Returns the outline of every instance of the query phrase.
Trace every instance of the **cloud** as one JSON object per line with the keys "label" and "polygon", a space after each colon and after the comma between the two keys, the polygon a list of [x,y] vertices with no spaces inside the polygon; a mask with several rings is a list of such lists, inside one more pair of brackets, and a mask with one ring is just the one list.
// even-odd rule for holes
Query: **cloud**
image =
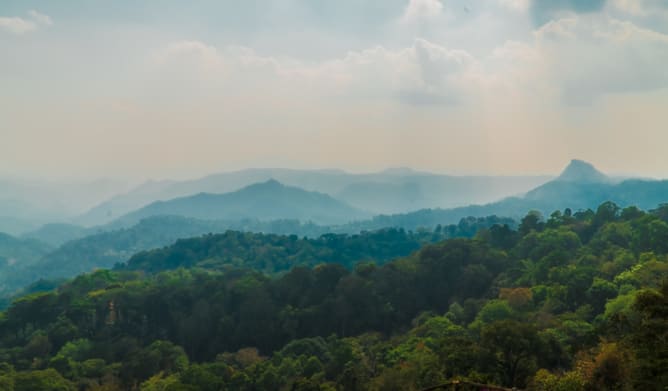
{"label": "cloud", "polygon": [[215,67],[220,65],[221,57],[216,48],[198,41],[187,40],[173,42],[153,53],[153,60],[158,63],[162,64],[175,61],[194,61],[195,64],[206,67]]}
{"label": "cloud", "polygon": [[589,13],[599,11],[605,7],[607,0],[531,0],[530,11],[532,17],[535,24],[539,26],[544,24],[564,13]]}
{"label": "cloud", "polygon": [[499,3],[503,6],[507,8],[509,8],[516,11],[527,11],[529,8],[531,3],[530,0],[498,0]]}
{"label": "cloud", "polygon": [[53,24],[52,20],[48,15],[42,14],[35,10],[30,10],[28,13],[33,20],[38,24],[46,26],[49,26]]}
{"label": "cloud", "polygon": [[258,88],[263,91],[286,91],[289,96],[297,95],[330,98],[360,99],[385,101],[392,100],[414,105],[454,103],[466,98],[468,86],[475,77],[478,67],[476,60],[465,51],[449,49],[423,39],[416,39],[411,47],[392,49],[379,46],[359,51],[351,51],[341,58],[314,62],[306,62],[295,59],[263,56],[248,48],[232,46],[219,49],[198,41],[180,41],[169,44],[152,55],[154,64],[163,72],[175,72],[179,75],[196,75],[199,80],[214,85],[246,89]]}
{"label": "cloud", "polygon": [[668,10],[668,2],[661,0],[611,0],[611,6],[632,15],[643,16],[648,16],[655,13],[660,13],[665,14]]}
{"label": "cloud", "polygon": [[[578,104],[591,102],[602,95],[651,91],[668,87],[668,69],[664,65],[668,60],[668,35],[642,28],[630,22],[617,20],[604,15],[574,15],[550,22],[536,30],[533,42],[526,43],[510,42],[495,51],[496,67],[506,73],[496,78],[520,85],[542,86],[543,90],[556,92],[565,102]],[[498,66],[498,62],[506,66]]]}
{"label": "cloud", "polygon": [[266,56],[246,47],[232,46],[219,48],[197,41],[182,41],[171,43],[157,52],[156,64],[170,72],[164,79],[197,81],[202,89],[219,88],[235,91],[277,91],[285,96],[301,99],[338,99],[347,101],[392,102],[413,106],[436,105],[476,105],[484,98],[489,102],[513,97],[526,102],[537,99],[575,104],[590,103],[605,95],[652,91],[668,87],[668,36],[604,14],[572,14],[567,17],[552,21],[536,29],[528,41],[508,41],[494,49],[491,55],[474,56],[467,51],[455,49],[418,37],[411,46],[400,48],[375,47],[349,52],[343,57],[318,61],[305,61],[293,58]]}
{"label": "cloud", "polygon": [[596,16],[588,17],[580,17],[552,22],[539,31],[537,37],[544,55],[552,65],[552,70],[562,85],[566,96],[572,99],[591,99],[598,94],[646,91],[668,87],[668,68],[664,67],[668,60],[668,36],[639,27],[630,22]]}
{"label": "cloud", "polygon": [[436,18],[441,15],[443,8],[443,4],[438,0],[410,0],[407,5],[401,18],[401,22],[406,23],[412,23]]}
{"label": "cloud", "polygon": [[42,14],[34,10],[28,11],[29,18],[13,17],[0,17],[0,29],[15,35],[20,35],[34,31],[43,26],[49,26],[53,24],[51,18],[47,15]]}
{"label": "cloud", "polygon": [[13,34],[20,35],[34,30],[37,28],[37,24],[31,21],[26,20],[18,17],[0,17],[0,29],[1,29]]}

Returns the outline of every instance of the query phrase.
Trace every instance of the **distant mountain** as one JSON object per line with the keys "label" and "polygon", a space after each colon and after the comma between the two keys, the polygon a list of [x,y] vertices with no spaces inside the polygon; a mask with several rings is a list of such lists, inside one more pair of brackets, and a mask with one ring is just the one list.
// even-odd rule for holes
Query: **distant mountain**
{"label": "distant mountain", "polygon": [[222,194],[201,193],[191,196],[156,202],[123,216],[110,225],[114,227],[130,226],[147,217],[162,215],[175,215],[200,219],[219,220],[232,220],[257,219],[265,221],[283,219],[295,219],[303,221],[311,221],[321,224],[341,224],[350,221],[370,217],[369,213],[354,208],[323,193],[308,191],[292,186],[286,186],[275,180],[270,180],[265,182],[254,184],[234,192]]}
{"label": "distant mountain", "polygon": [[451,223],[466,216],[482,216],[495,215],[521,218],[530,210],[537,210],[547,216],[555,211],[569,208],[574,211],[597,208],[602,202],[611,201],[622,207],[635,206],[647,210],[655,208],[661,204],[668,202],[668,180],[651,180],[629,179],[618,182],[595,169],[591,164],[576,160],[570,163],[559,177],[528,192],[523,197],[511,197],[493,203],[441,210],[431,211],[429,215],[438,215],[441,220]]}
{"label": "distant mountain", "polygon": [[668,181],[662,180],[652,180],[630,179],[619,181],[615,181],[594,168],[591,164],[577,160],[573,160],[558,178],[541,186],[527,193],[522,200],[534,209],[547,213],[567,207],[574,209],[582,209],[595,208],[600,204],[606,201],[611,201],[621,206],[636,206],[642,209],[650,209],[668,201]]}
{"label": "distant mountain", "polygon": [[27,232],[20,236],[23,238],[34,239],[39,240],[55,247],[59,246],[71,240],[86,236],[95,232],[95,229],[88,229],[77,225],[62,223],[49,223],[51,224],[46,224],[35,230]]}
{"label": "distant mountain", "polygon": [[[155,201],[168,199],[186,195],[188,195],[180,192],[172,192],[168,190],[175,182],[171,181],[149,181],[124,194],[118,194],[105,201],[100,203],[72,220],[76,224],[86,226],[93,226],[105,224],[116,219],[129,212]],[[200,190],[189,194],[201,192]]]}
{"label": "distant mountain", "polygon": [[37,228],[43,224],[58,221],[65,221],[78,215],[121,191],[128,189],[129,184],[124,182],[112,180],[81,181],[75,182],[70,181],[60,182],[6,178],[0,177],[0,232],[7,232],[15,236]]}
{"label": "distant mountain", "polygon": [[204,221],[174,216],[161,216],[145,219],[130,228],[92,233],[84,237],[72,240],[51,251],[43,252],[26,267],[16,267],[12,273],[0,273],[0,293],[7,293],[43,278],[50,278],[69,277],[98,268],[109,268],[117,263],[126,261],[130,256],[140,251],[164,246],[172,243],[179,238],[196,236],[211,232],[224,232],[228,225],[222,222]]}
{"label": "distant mountain", "polygon": [[15,270],[24,268],[34,264],[53,248],[47,244],[33,239],[20,239],[4,233],[0,233],[0,275],[5,276],[9,281],[0,281],[0,293],[7,284],[12,284]]}
{"label": "distant mountain", "polygon": [[562,182],[589,183],[610,183],[611,179],[606,175],[599,171],[590,163],[580,160],[574,159],[569,164],[555,181]]}
{"label": "distant mountain", "polygon": [[419,209],[426,197],[420,185],[414,182],[398,183],[393,183],[368,181],[351,184],[345,187],[342,191],[337,194],[337,198],[352,205],[362,206],[369,210],[376,212],[381,212],[390,210]]}
{"label": "distant mountain", "polygon": [[32,262],[45,254],[53,248],[45,243],[32,239],[25,239],[17,238],[7,234],[0,232],[0,267]]}
{"label": "distant mountain", "polygon": [[477,203],[485,203],[498,200],[509,196],[521,194],[551,179],[547,176],[526,176],[504,177],[482,176],[450,176],[417,171],[406,168],[392,168],[377,173],[353,174],[338,170],[252,169],[216,174],[193,180],[148,182],[125,194],[118,195],[98,205],[76,219],[75,223],[90,226],[108,223],[132,211],[157,201],[189,196],[200,193],[225,193],[235,191],[252,184],[274,179],[286,185],[299,187],[306,190],[324,193],[341,200],[356,208],[377,213],[403,213],[422,208],[447,208]]}
{"label": "distant mountain", "polygon": [[19,218],[11,216],[4,216],[0,215],[0,231],[12,235],[19,235],[24,232],[36,229],[42,224],[45,222],[43,221],[37,221],[23,218]]}

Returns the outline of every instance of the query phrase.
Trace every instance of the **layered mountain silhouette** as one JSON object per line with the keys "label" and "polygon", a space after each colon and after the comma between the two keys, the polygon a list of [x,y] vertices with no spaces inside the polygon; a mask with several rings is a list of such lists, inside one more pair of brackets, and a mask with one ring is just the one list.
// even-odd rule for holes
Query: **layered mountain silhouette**
{"label": "layered mountain silhouette", "polygon": [[59,246],[71,240],[75,239],[96,233],[94,228],[86,228],[72,224],[58,223],[48,223],[35,230],[29,231],[21,235],[21,238],[30,239],[36,239],[53,246]]}
{"label": "layered mountain silhouette", "polygon": [[[292,219],[327,225],[344,224],[354,220],[363,220],[375,215],[373,222],[362,224],[361,227],[388,225],[414,227],[422,223],[452,224],[470,216],[480,217],[493,215],[520,218],[530,210],[537,210],[547,215],[567,207],[575,210],[594,208],[606,201],[612,201],[622,206],[634,205],[644,209],[650,209],[668,201],[668,181],[631,179],[622,181],[608,176],[587,162],[575,159],[571,161],[558,177],[552,180],[532,188],[518,191],[532,181],[525,177],[450,177],[413,171],[408,169],[392,169],[375,174],[355,175],[333,170],[315,171],[283,170],[250,170],[208,177],[201,180],[186,182],[162,182],[153,184],[166,194],[197,188],[233,187],[249,179],[274,173],[289,180],[304,183],[305,189],[283,184],[274,179],[249,185],[238,190],[221,194],[206,192],[150,203],[118,218],[102,228],[111,229],[131,226],[143,218],[158,215],[176,215],[200,219],[233,221],[247,219],[269,220]],[[99,212],[112,205],[127,207],[154,192],[145,187],[98,208]],[[516,189],[515,194],[520,194],[489,203],[480,202],[474,197],[463,199],[467,194],[482,194],[496,188],[501,193]],[[424,205],[446,205],[454,201],[470,205],[452,208],[426,207]],[[335,196],[309,190],[313,188],[324,188]]]}
{"label": "layered mountain silhouette", "polygon": [[0,176],[0,231],[14,235],[20,235],[28,231],[36,229],[43,224],[66,221],[77,216],[115,194],[131,186],[122,181],[101,179],[93,181],[53,182],[45,180],[5,178]]}
{"label": "layered mountain silhouette", "polygon": [[[570,208],[575,212],[581,209],[594,209],[606,201],[612,201],[623,207],[631,205],[650,210],[668,201],[668,181],[631,179],[621,180],[609,177],[587,162],[574,159],[557,178],[534,188],[522,196],[508,197],[496,202],[455,208],[424,208],[405,213],[373,215],[329,195],[283,184],[273,179],[256,183],[228,193],[202,193],[155,202],[130,212],[109,224],[88,229],[64,224],[53,224],[26,235],[21,239],[0,235],[0,267],[0,292],[11,284],[31,282],[49,269],[51,274],[69,275],[101,266],[107,267],[125,260],[134,252],[171,243],[178,238],[233,229],[242,231],[269,232],[315,237],[325,233],[354,233],[390,227],[400,227],[409,230],[455,224],[462,233],[480,225],[480,217],[489,216],[482,222],[486,224],[512,224],[532,210],[538,210],[548,217],[553,211]],[[338,184],[340,199],[355,199],[359,202],[395,204],[419,200],[426,183],[440,180],[425,174],[422,181],[390,182],[369,179],[342,186],[343,180]],[[383,174],[405,179],[405,169]],[[17,267],[28,266],[22,280],[18,280]],[[48,243],[29,241],[27,237],[40,239]],[[410,178],[416,179],[421,174],[412,172]],[[383,193],[383,197],[375,198],[371,195]],[[52,251],[50,245],[62,245]],[[329,172],[333,179],[340,174]]]}
{"label": "layered mountain silhouette", "polygon": [[111,224],[113,227],[130,226],[147,217],[161,215],[175,215],[193,218],[211,220],[233,220],[256,219],[265,221],[283,219],[294,219],[304,221],[311,221],[321,224],[339,224],[354,220],[371,217],[368,213],[352,207],[325,194],[301,189],[296,187],[284,185],[273,179],[265,182],[254,184],[233,192],[221,194],[201,193],[190,196],[177,198],[166,201],[158,201],[123,216]]}
{"label": "layered mountain silhouette", "polygon": [[608,183],[612,181],[608,176],[598,170],[590,163],[577,159],[573,159],[567,167],[566,167],[555,181],[558,182],[592,183]]}
{"label": "layered mountain silhouette", "polygon": [[10,270],[14,267],[21,267],[34,262],[40,258],[52,249],[49,245],[34,239],[23,239],[14,237],[4,233],[0,233],[0,272]]}
{"label": "layered mountain silhouette", "polygon": [[432,211],[445,223],[451,223],[468,216],[484,216],[493,215],[520,218],[530,210],[537,210],[547,216],[555,211],[569,208],[575,211],[579,210],[594,209],[604,202],[611,201],[622,207],[631,206],[636,206],[642,209],[652,209],[661,204],[668,202],[668,180],[652,180],[632,179],[617,181],[602,173],[589,163],[579,160],[573,160],[557,178],[533,189],[521,197],[510,197],[497,202],[480,205]]}
{"label": "layered mountain silhouette", "polygon": [[407,168],[394,168],[375,173],[355,174],[339,170],[302,170],[273,168],[275,169],[252,169],[216,174],[197,179],[184,181],[149,181],[127,193],[118,195],[98,205],[76,219],[74,223],[89,226],[104,224],[158,200],[167,200],[202,193],[222,194],[239,190],[246,186],[274,179],[286,185],[327,194],[354,207],[374,214],[403,213],[425,208],[449,208],[473,203],[480,204],[523,193],[551,179],[547,176],[450,176],[417,171]]}

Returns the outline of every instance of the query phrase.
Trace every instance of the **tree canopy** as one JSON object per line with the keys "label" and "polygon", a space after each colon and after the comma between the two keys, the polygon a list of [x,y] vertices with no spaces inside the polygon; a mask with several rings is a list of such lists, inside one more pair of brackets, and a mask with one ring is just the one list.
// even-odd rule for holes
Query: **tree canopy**
{"label": "tree canopy", "polygon": [[407,234],[397,230],[356,237],[325,236],[307,241],[294,237],[232,232],[179,241],[173,246],[135,255],[126,266],[81,275],[50,291],[29,294],[14,301],[0,317],[0,388],[13,390],[419,390],[454,380],[536,390],[662,390],[666,383],[668,317],[668,226],[666,206],[647,212],[605,204],[596,211],[554,212],[547,220],[532,212],[517,229],[498,225],[478,232],[476,237],[410,244],[421,249],[387,262]]}

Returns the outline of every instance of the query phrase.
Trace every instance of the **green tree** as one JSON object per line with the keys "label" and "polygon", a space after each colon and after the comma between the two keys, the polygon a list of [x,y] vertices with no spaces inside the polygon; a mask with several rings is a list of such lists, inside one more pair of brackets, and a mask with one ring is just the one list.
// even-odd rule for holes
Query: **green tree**
{"label": "green tree", "polygon": [[481,344],[491,352],[496,363],[503,384],[510,386],[523,386],[532,368],[534,357],[540,350],[540,343],[535,326],[522,322],[511,320],[503,320],[494,322],[483,327],[481,335]]}
{"label": "green tree", "polygon": [[647,390],[660,390],[662,386],[668,384],[668,343],[668,278],[658,290],[648,290],[640,292],[636,297],[633,307],[640,315],[640,320],[633,328],[630,336],[631,348],[635,351],[636,365],[634,376],[635,388]]}
{"label": "green tree", "polygon": [[76,387],[71,382],[64,378],[55,370],[50,368],[51,369],[25,372],[17,372],[14,378],[15,383],[14,387],[14,391],[75,391]]}

